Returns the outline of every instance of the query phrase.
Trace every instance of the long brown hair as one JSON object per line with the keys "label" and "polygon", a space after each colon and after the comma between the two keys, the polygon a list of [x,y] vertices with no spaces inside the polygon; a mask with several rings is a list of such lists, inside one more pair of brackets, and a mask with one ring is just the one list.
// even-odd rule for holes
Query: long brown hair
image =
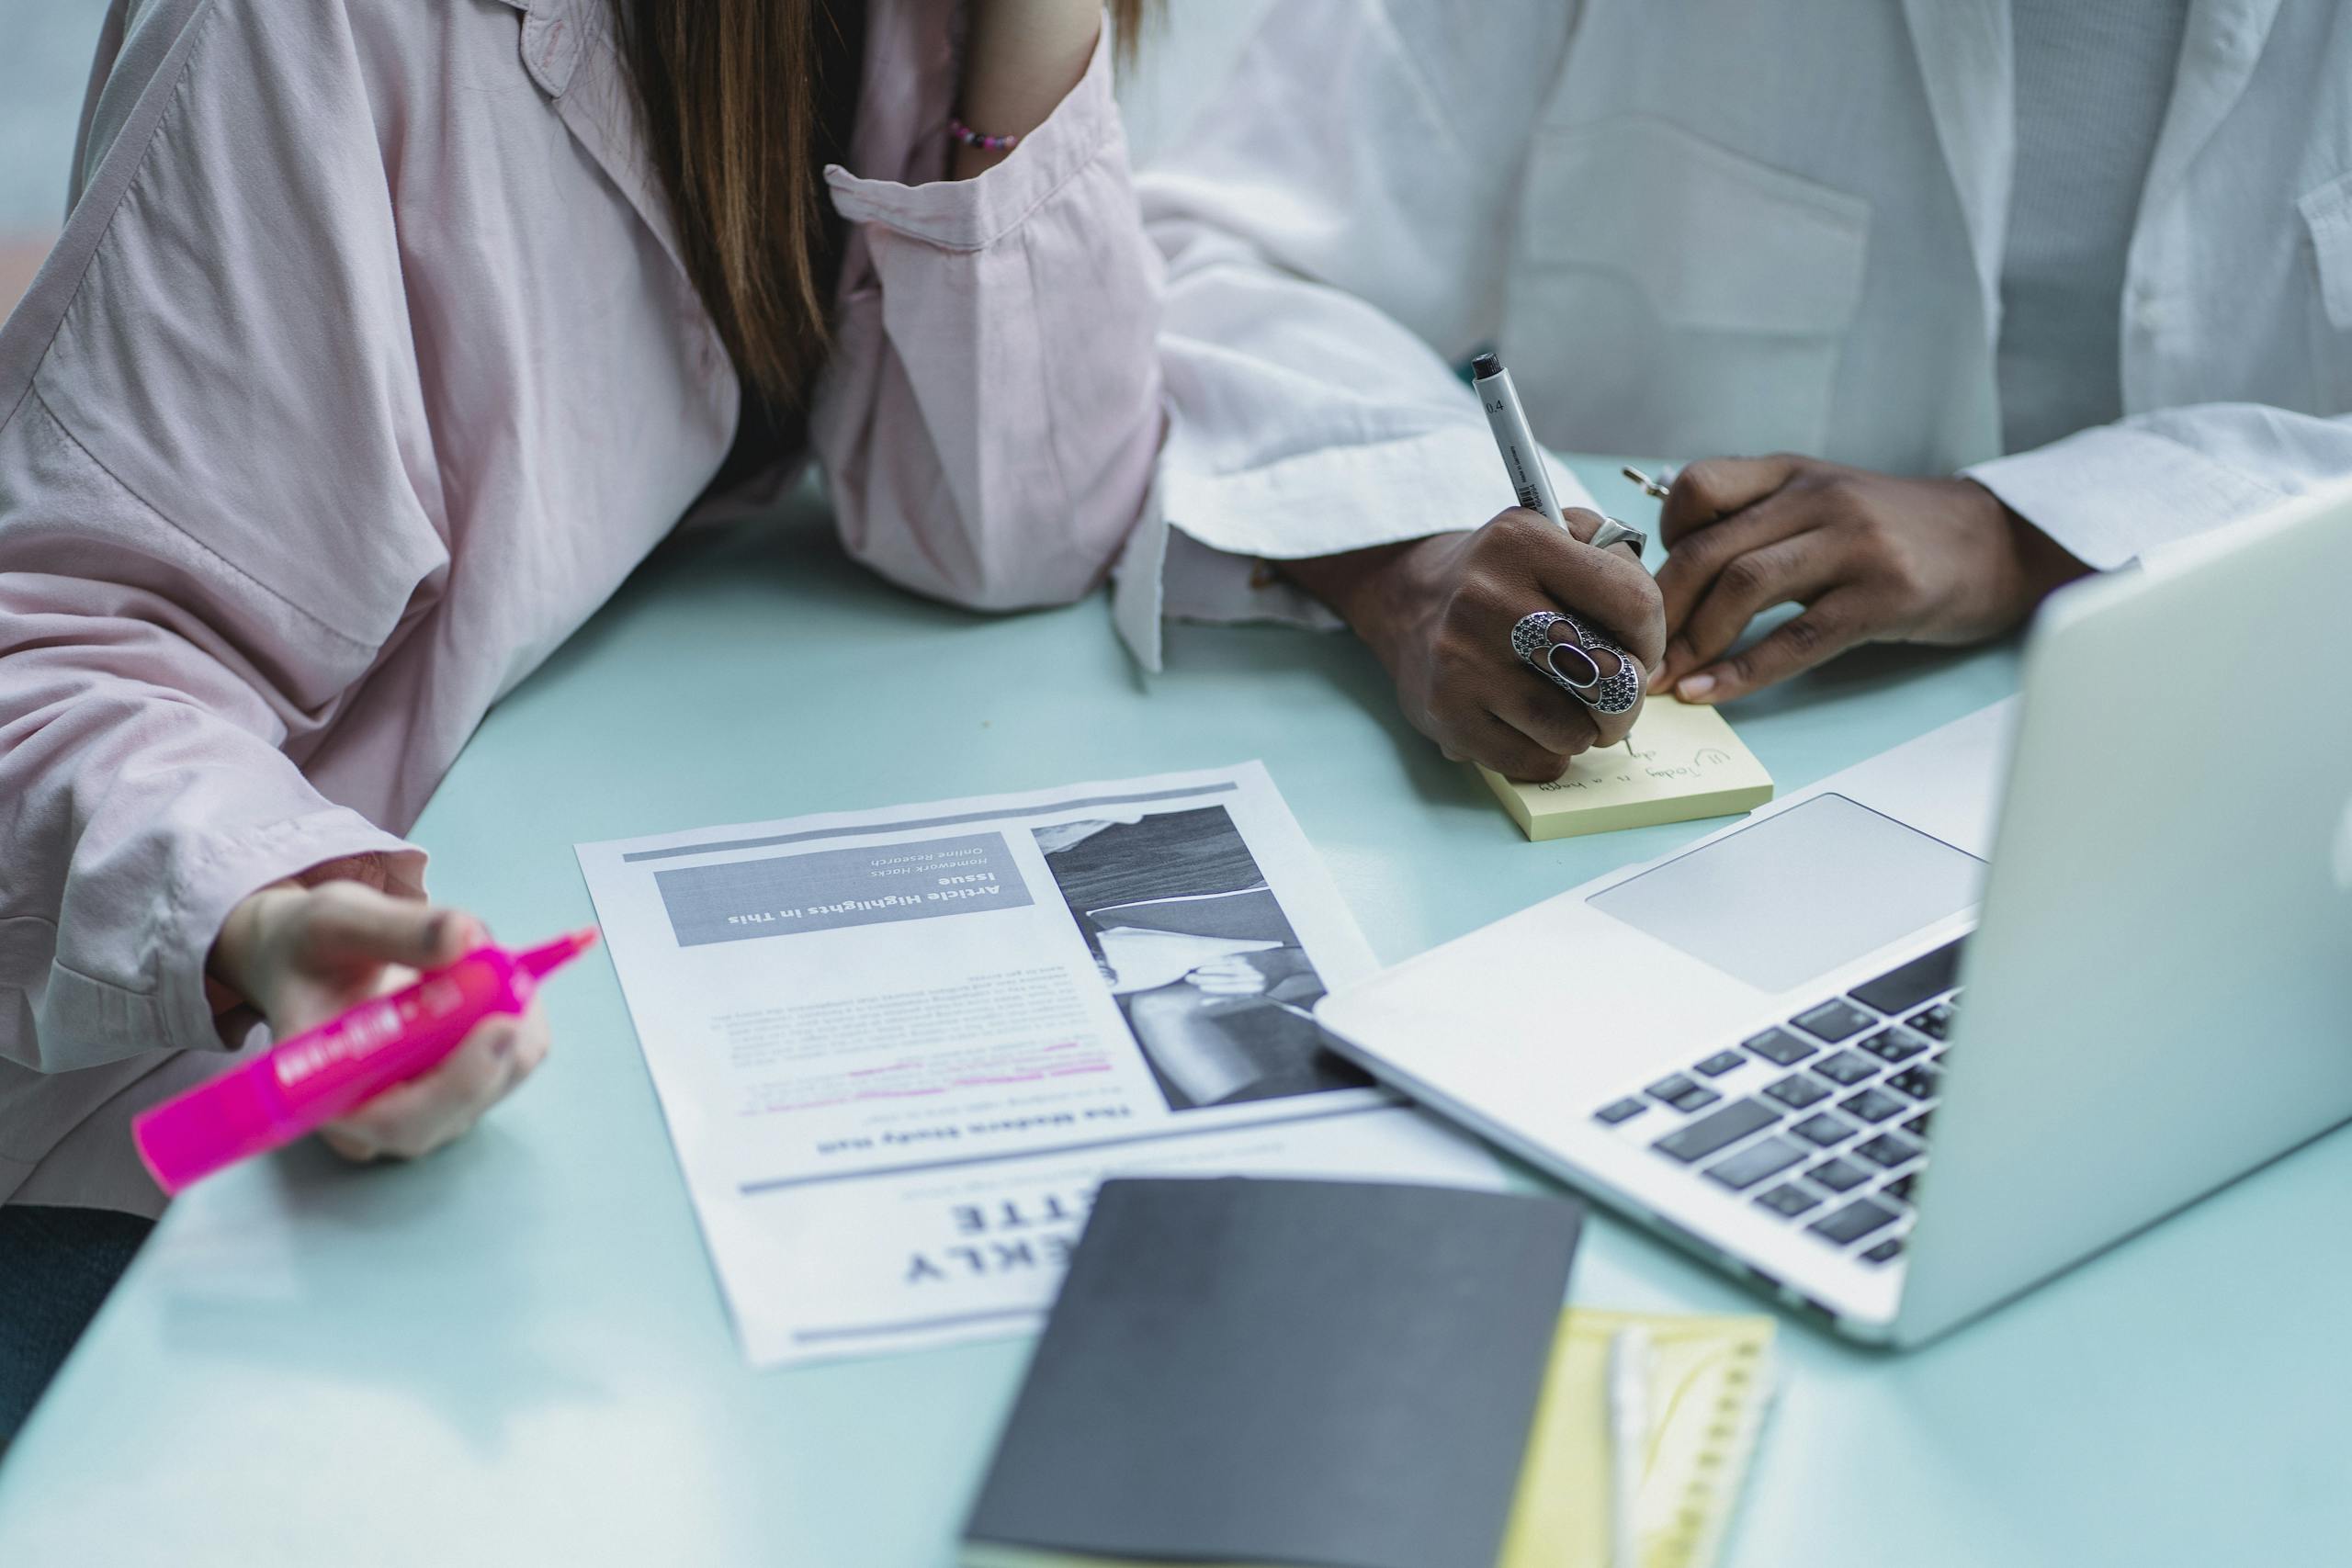
{"label": "long brown hair", "polygon": [[[855,109],[865,0],[612,0],[621,52],[635,92],[648,153],[668,199],[685,266],[741,376],[775,407],[797,407],[828,347],[829,301],[838,264],[839,237],[821,176],[824,163],[843,160]],[[1109,0],[1121,52],[1131,56],[1148,0]]]}

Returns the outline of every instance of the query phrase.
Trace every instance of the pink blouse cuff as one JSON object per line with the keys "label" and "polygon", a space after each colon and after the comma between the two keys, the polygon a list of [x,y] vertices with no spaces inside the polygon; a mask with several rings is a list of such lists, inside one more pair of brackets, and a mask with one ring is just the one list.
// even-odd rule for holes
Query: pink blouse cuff
{"label": "pink blouse cuff", "polygon": [[[982,250],[1016,229],[1122,133],[1113,93],[1107,25],[1098,39],[1085,73],[1047,118],[996,166],[968,180],[940,179],[918,185],[857,176],[838,164],[826,172],[837,211],[848,221],[871,221],[947,250]],[[944,141],[949,135],[943,122],[935,133]]]}
{"label": "pink blouse cuff", "polygon": [[164,951],[159,956],[162,1043],[175,1048],[221,1050],[226,1044],[206,982],[206,962],[226,916],[243,898],[271,883],[292,878],[322,863],[371,853],[383,855],[394,891],[422,891],[424,852],[346,808],[328,807],[288,819],[265,825],[194,851],[182,863],[172,891]]}

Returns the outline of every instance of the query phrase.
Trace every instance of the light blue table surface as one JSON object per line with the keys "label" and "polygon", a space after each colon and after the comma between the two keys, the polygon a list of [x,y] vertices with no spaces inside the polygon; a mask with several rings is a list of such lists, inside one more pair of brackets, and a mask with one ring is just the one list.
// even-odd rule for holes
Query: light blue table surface
{"label": "light blue table surface", "polygon": [[[1029,1349],[1027,1339],[771,1374],[750,1371],[736,1350],[611,968],[598,957],[551,987],[557,1053],[529,1087],[462,1145],[411,1168],[347,1171],[312,1148],[224,1174],[174,1208],[0,1469],[0,1564],[788,1564],[797,1568],[943,1568]],[[1704,830],[1695,824],[1531,846],[1467,770],[1446,763],[1402,722],[1378,668],[1353,641],[1269,628],[1176,628],[1166,675],[1142,678],[1116,645],[1102,603],[994,621],[921,604],[863,574],[809,516],[783,527],[680,539],[488,720],[418,825],[438,893],[522,940],[589,921],[573,841],[1262,759],[1386,962]],[[1784,1316],[1784,1383],[1725,1561],[1764,1567],[2344,1563],[2352,1548],[2352,1137],[2312,1145],[1944,1343],[1904,1358],[1856,1349]],[[2003,696],[2016,680],[2013,648],[1964,654],[1874,649],[1733,711],[1737,727],[1788,789]],[[1584,1303],[1689,1311],[1760,1311],[1757,1297],[1605,1214],[1588,1229],[1572,1292]],[[1637,519],[1651,510],[1600,462],[1579,466],[1603,502]]]}

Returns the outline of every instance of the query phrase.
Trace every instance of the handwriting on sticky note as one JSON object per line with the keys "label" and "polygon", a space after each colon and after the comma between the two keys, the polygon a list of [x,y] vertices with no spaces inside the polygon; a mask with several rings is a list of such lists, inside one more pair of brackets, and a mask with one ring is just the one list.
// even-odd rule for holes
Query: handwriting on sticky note
{"label": "handwriting on sticky note", "polygon": [[1770,800],[1774,787],[1770,775],[1715,709],[1654,695],[1647,700],[1626,743],[1578,756],[1562,780],[1541,784],[1518,784],[1483,768],[1479,769],[1498,799],[1532,840],[1734,814]]}

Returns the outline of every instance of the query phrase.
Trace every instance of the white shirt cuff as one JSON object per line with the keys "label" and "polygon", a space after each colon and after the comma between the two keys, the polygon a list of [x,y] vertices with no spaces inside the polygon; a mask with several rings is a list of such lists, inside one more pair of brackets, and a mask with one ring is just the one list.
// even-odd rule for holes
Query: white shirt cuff
{"label": "white shirt cuff", "polygon": [[[1163,666],[1162,624],[1169,619],[1225,623],[1271,622],[1328,631],[1344,625],[1337,615],[1268,564],[1352,551],[1478,527],[1514,501],[1489,434],[1483,425],[1442,429],[1388,443],[1324,448],[1229,474],[1207,474],[1163,460],[1153,495],[1115,570],[1114,623],[1140,665],[1155,672]],[[1549,457],[1555,490],[1563,507],[1590,507],[1593,500],[1570,468],[1555,455]]]}
{"label": "white shirt cuff", "polygon": [[1962,470],[2075,558],[2098,570],[2116,570],[2151,552],[2273,506],[2288,493],[2169,436],[2125,423],[2089,428],[2045,446],[1978,464]]}

